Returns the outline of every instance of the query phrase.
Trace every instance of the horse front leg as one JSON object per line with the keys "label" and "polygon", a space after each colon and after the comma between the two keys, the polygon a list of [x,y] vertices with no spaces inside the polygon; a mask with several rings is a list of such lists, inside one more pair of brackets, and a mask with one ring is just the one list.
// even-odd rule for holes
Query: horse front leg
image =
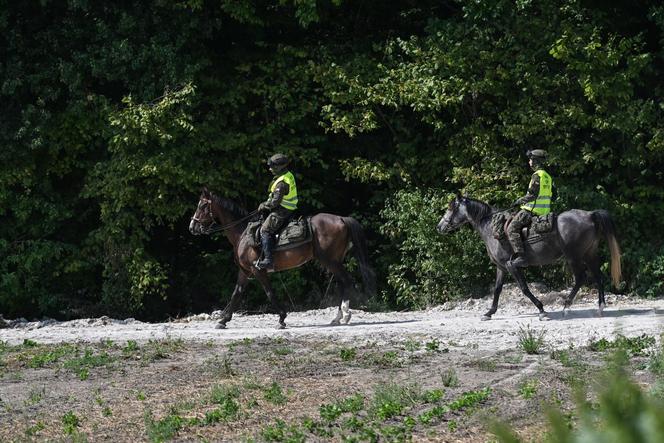
{"label": "horse front leg", "polygon": [[222,317],[216,327],[218,329],[225,329],[228,321],[230,321],[239,301],[241,298],[248,281],[247,275],[241,270],[238,273],[237,281],[229,302],[222,312]]}
{"label": "horse front leg", "polygon": [[506,265],[509,272],[514,277],[522,291],[533,304],[538,308],[539,314],[539,320],[544,321],[549,320],[547,315],[540,300],[535,297],[532,293],[528,287],[527,283],[520,268],[511,264],[512,263],[508,261]]}
{"label": "horse front leg", "polygon": [[490,320],[492,316],[497,310],[499,299],[500,294],[501,294],[504,282],[505,271],[499,267],[497,267],[496,278],[494,289],[492,306],[481,318],[482,321]]}
{"label": "horse front leg", "polygon": [[286,327],[285,320],[287,313],[283,306],[279,303],[277,299],[274,291],[269,280],[267,270],[260,270],[256,269],[254,272],[255,277],[258,279],[262,286],[275,311],[279,316],[278,328],[283,329]]}

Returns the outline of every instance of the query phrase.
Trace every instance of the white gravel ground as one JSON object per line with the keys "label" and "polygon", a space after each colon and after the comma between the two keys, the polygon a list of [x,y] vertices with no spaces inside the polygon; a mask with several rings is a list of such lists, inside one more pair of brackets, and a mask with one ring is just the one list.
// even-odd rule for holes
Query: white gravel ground
{"label": "white gravel ground", "polygon": [[336,312],[336,308],[331,308],[290,313],[286,320],[288,327],[283,330],[276,330],[277,315],[250,315],[236,314],[225,330],[215,329],[217,312],[210,314],[201,314],[166,323],[145,323],[132,319],[118,320],[105,317],[61,322],[50,320],[36,322],[12,321],[10,328],[0,330],[0,340],[13,344],[21,343],[27,338],[41,343],[114,341],[121,342],[132,340],[139,342],[166,338],[199,341],[227,342],[244,338],[269,337],[327,339],[347,343],[370,340],[380,343],[418,335],[435,338],[442,343],[455,343],[460,346],[471,345],[478,348],[495,351],[515,348],[520,328],[544,329],[546,341],[552,346],[585,345],[590,339],[611,338],[618,332],[628,336],[644,334],[659,336],[664,332],[664,299],[645,300],[607,294],[608,305],[603,317],[598,317],[596,296],[591,294],[580,296],[568,318],[563,320],[561,298],[565,293],[539,291],[540,287],[534,285],[534,292],[544,303],[551,320],[542,323],[538,320],[535,307],[512,285],[506,285],[498,311],[491,321],[481,321],[481,316],[488,308],[491,302],[489,297],[448,303],[421,311],[372,313],[354,309],[350,324],[346,326],[328,326]]}

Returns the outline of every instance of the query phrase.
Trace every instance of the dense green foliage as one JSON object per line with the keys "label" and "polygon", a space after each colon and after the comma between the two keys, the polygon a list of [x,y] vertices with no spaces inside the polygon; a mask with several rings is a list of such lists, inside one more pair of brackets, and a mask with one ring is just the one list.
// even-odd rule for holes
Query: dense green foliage
{"label": "dense green foliage", "polygon": [[[226,303],[236,273],[229,246],[223,237],[193,238],[186,229],[202,184],[250,209],[264,197],[269,177],[263,162],[273,151],[292,155],[304,212],[327,211],[357,217],[367,228],[383,302],[412,308],[487,289],[494,272],[476,235],[466,229],[444,238],[433,231],[453,190],[459,189],[501,207],[523,194],[529,177],[524,151],[537,146],[551,151],[551,168],[560,196],[555,208],[609,209],[616,219],[624,256],[624,291],[656,296],[664,290],[664,243],[658,234],[664,227],[664,128],[661,75],[664,52],[664,8],[657,2],[526,1],[397,1],[379,7],[341,0],[163,1],[108,3],[79,0],[20,2],[0,1],[0,98],[3,103],[0,125],[0,310],[5,316],[69,316],[102,313],[156,318],[203,310]],[[310,294],[325,291],[326,280],[317,266],[310,265],[282,276],[276,287],[287,289],[293,304],[311,302]],[[567,276],[559,266],[529,274],[564,285]],[[258,288],[253,285],[247,308],[266,303]]]}

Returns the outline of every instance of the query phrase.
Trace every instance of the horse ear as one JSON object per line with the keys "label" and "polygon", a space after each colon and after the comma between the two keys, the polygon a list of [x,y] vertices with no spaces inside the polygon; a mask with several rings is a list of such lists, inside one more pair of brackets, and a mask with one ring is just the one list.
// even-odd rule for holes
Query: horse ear
{"label": "horse ear", "polygon": [[208,190],[207,186],[204,186],[202,189],[201,193],[205,198],[209,198],[210,194],[209,190]]}

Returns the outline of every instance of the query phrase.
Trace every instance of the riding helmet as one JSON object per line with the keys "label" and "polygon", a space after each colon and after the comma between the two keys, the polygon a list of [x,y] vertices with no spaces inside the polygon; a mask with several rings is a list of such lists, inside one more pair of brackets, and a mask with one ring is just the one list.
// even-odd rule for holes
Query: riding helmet
{"label": "riding helmet", "polygon": [[547,153],[545,150],[541,149],[533,149],[535,150],[531,150],[527,151],[527,157],[531,159],[541,160],[545,160],[547,157]]}
{"label": "riding helmet", "polygon": [[287,167],[290,161],[286,155],[279,153],[273,155],[269,158],[267,163],[269,167],[273,169],[278,171],[283,169]]}

